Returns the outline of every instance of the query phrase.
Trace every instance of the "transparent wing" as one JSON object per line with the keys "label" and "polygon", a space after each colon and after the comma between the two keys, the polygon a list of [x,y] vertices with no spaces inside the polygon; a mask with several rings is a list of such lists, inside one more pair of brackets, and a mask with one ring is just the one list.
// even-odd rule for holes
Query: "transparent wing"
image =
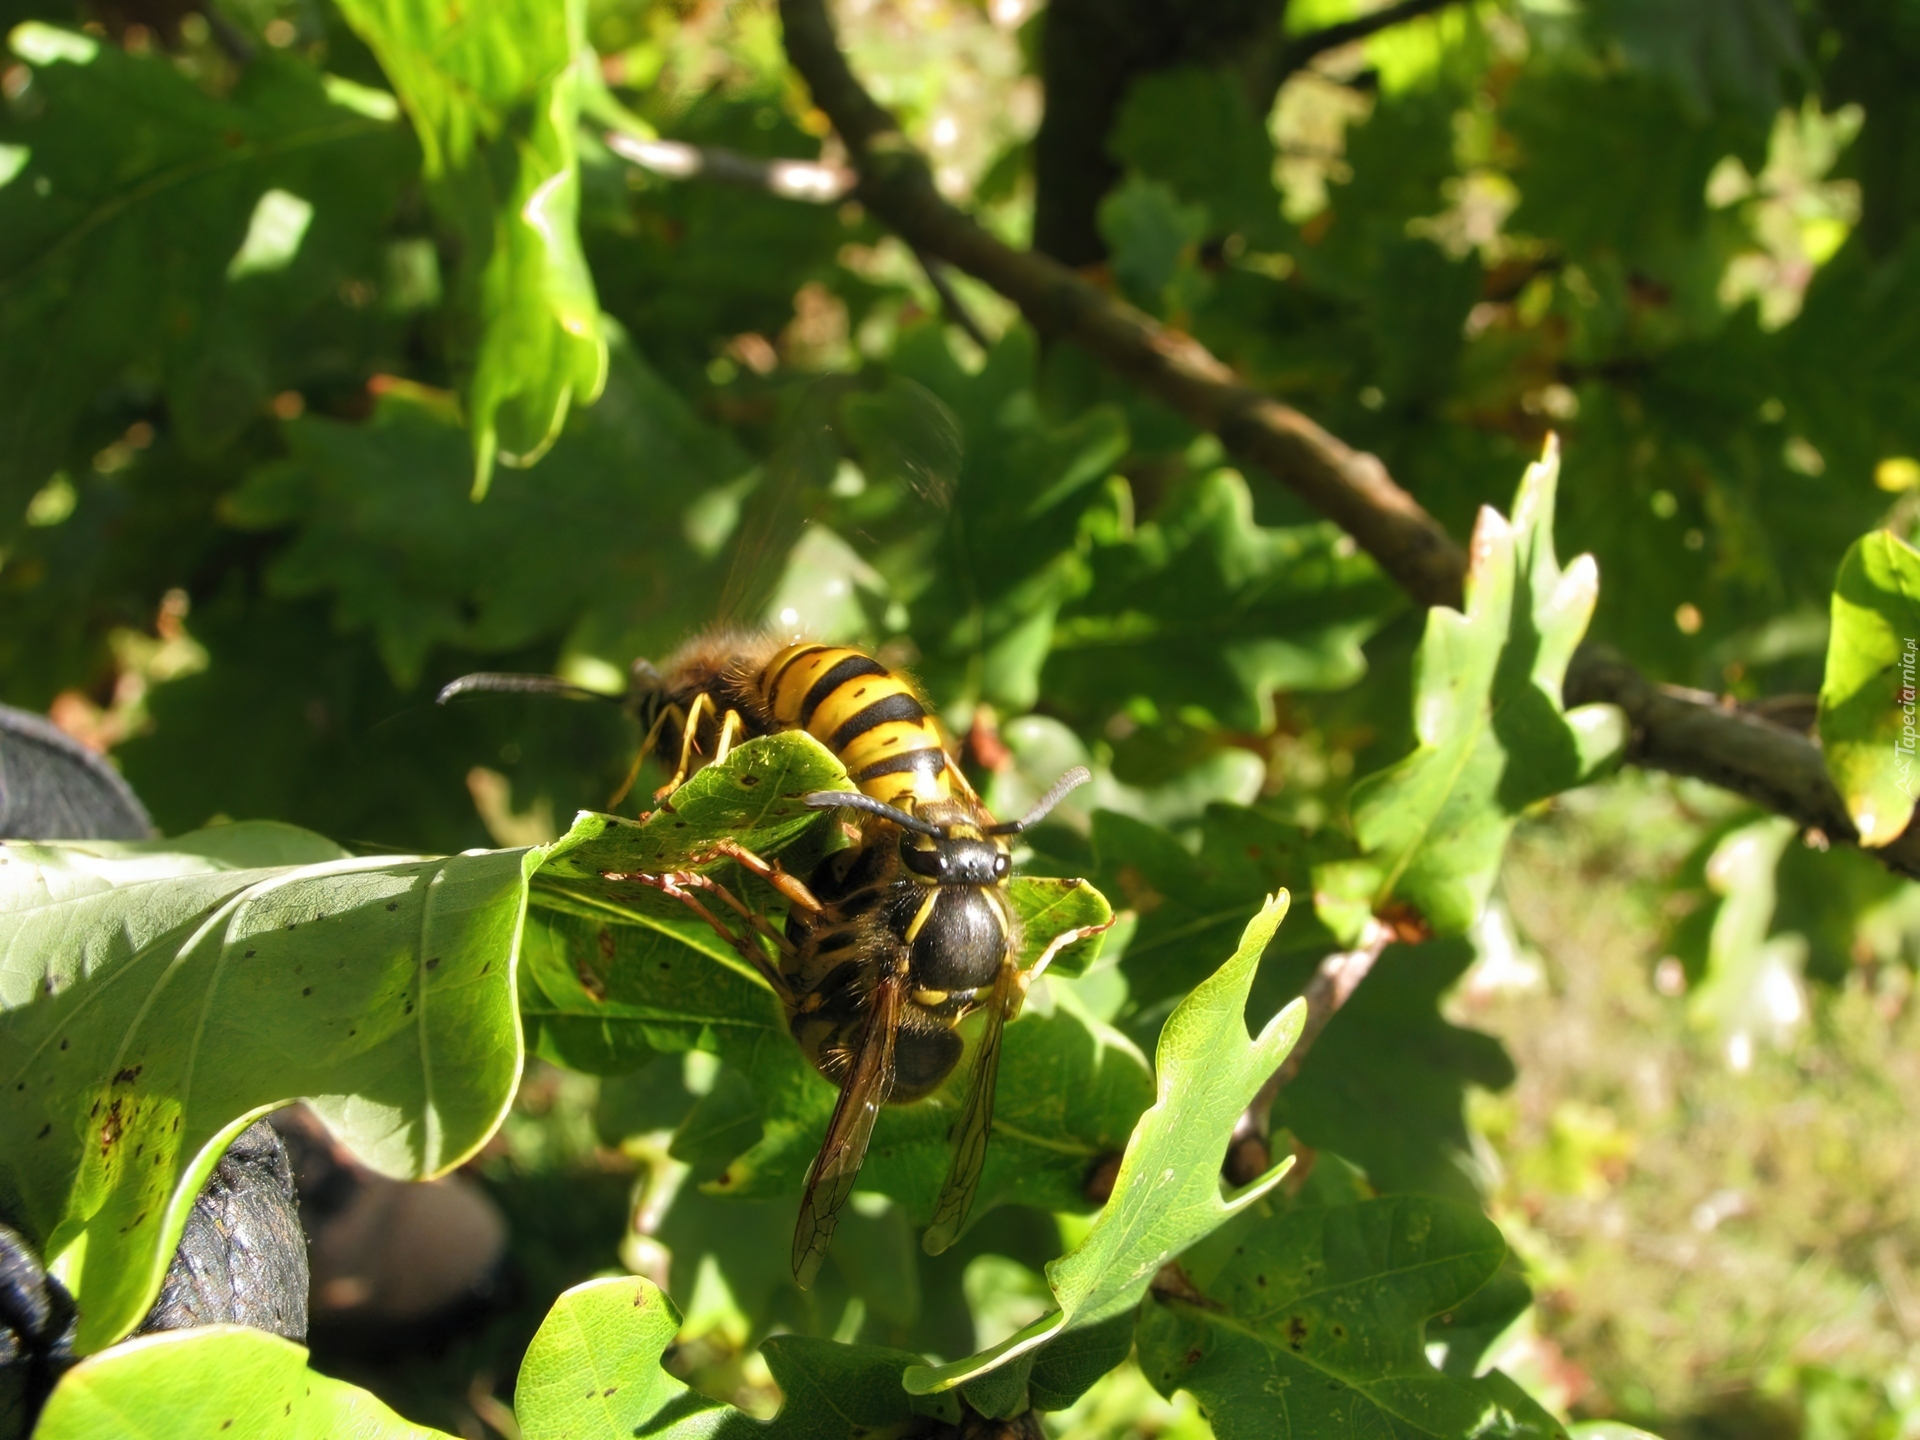
{"label": "transparent wing", "polygon": [[951,1246],[959,1235],[976,1192],[984,1164],[991,1127],[1002,1038],[1008,1014],[1014,1000],[1019,973],[1013,963],[1003,965],[988,1002],[986,1025],[978,1050],[965,1102],[952,1132],[952,1158],[949,1174],[935,1206],[932,1222],[923,1238],[923,1248],[927,1254],[939,1254]]}
{"label": "transparent wing", "polygon": [[852,1192],[880,1109],[891,1091],[894,1075],[894,1052],[904,993],[904,977],[888,975],[875,987],[869,1019],[843,1087],[821,1149],[810,1172],[795,1231],[792,1260],[794,1274],[800,1287],[809,1288],[827,1252],[840,1211]]}

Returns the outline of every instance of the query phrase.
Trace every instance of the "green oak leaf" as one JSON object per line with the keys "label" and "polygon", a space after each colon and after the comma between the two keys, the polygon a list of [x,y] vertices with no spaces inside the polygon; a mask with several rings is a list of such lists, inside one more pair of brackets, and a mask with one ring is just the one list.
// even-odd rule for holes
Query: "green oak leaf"
{"label": "green oak leaf", "polygon": [[492,654],[517,649],[566,631],[584,653],[661,655],[712,616],[712,595],[725,585],[732,556],[722,551],[752,460],[727,433],[709,424],[629,345],[613,349],[605,394],[594,408],[575,419],[534,476],[508,470],[495,478],[486,506],[471,505],[463,492],[472,458],[449,396],[420,386],[393,383],[377,397],[371,418],[354,424],[310,413],[282,426],[287,457],[255,468],[221,503],[221,518],[244,530],[290,529],[267,568],[268,588],[276,596],[326,595],[340,630],[368,630],[399,688],[413,687],[436,645]]}
{"label": "green oak leaf", "polygon": [[307,1368],[305,1347],[243,1325],[203,1325],[194,1329],[146,1334],[85,1359],[62,1376],[34,1429],[36,1440],[174,1440],[179,1436],[259,1435],[259,1440],[330,1440],[330,1436],[352,1436],[357,1440],[452,1440],[444,1432],[411,1424],[359,1387]]}
{"label": "green oak leaf", "polygon": [[[1363,1168],[1374,1187],[1472,1197],[1472,1184],[1458,1159],[1470,1146],[1463,1108],[1468,1083],[1496,1090],[1513,1082],[1513,1065],[1496,1038],[1451,1024],[1441,1013],[1441,999],[1473,959],[1472,946],[1459,939],[1416,945],[1390,945],[1374,963],[1372,975],[1333,1016],[1296,1076],[1276,1098],[1272,1123],[1288,1128],[1315,1149],[1330,1149]],[[1310,869],[1339,840],[1324,831],[1314,837],[1255,808],[1215,804],[1205,814],[1196,855],[1170,832],[1112,812],[1095,813],[1094,840],[1100,879],[1137,917],[1118,960],[1129,994],[1115,1023],[1146,1045],[1175,1001],[1204,976],[1207,963],[1274,889],[1308,886]],[[1265,952],[1251,992],[1250,1009],[1258,1015],[1305,991],[1322,959],[1342,946],[1315,913],[1294,916]]]}
{"label": "green oak leaf", "polygon": [[1156,1287],[1141,1317],[1136,1338],[1142,1370],[1164,1395],[1183,1388],[1195,1396],[1220,1440],[1342,1434],[1465,1440],[1501,1436],[1565,1440],[1565,1430],[1498,1371],[1479,1379],[1446,1374],[1425,1355],[1424,1325],[1470,1298],[1496,1275],[1507,1252],[1499,1230],[1472,1206],[1427,1197],[1397,1196],[1337,1207],[1255,1212],[1195,1246],[1180,1260],[1185,1284]]}
{"label": "green oak leaf", "polygon": [[1920,553],[1886,529],[1857,540],[1842,560],[1832,593],[1832,621],[1819,707],[1819,732],[1827,770],[1844,800],[1864,847],[1890,844],[1906,829],[1915,808],[1915,754],[1920,745],[1920,704]]}
{"label": "green oak leaf", "polygon": [[[1037,344],[1031,332],[1016,327],[995,344],[977,375],[961,367],[937,330],[923,327],[902,337],[895,367],[951,411],[953,432],[966,443],[936,533],[923,533],[903,553],[910,564],[880,567],[911,600],[912,636],[921,653],[917,674],[937,703],[985,699],[1011,713],[1030,709],[1041,692],[1040,677],[1060,605],[1085,587],[1084,564],[1074,540],[1086,517],[1107,500],[1104,478],[1128,448],[1127,429],[1119,414],[1106,406],[1086,409],[1064,424],[1054,423],[1036,400]],[[890,446],[872,461],[881,472],[897,467],[896,449]],[[854,424],[855,437],[872,434],[872,424]]]}
{"label": "green oak leaf", "polygon": [[479,260],[468,279],[481,328],[467,399],[473,442],[475,498],[486,494],[496,456],[512,466],[532,465],[554,443],[573,403],[592,404],[606,380],[609,355],[596,294],[579,238],[580,177],[577,133],[583,88],[579,66],[593,62],[585,40],[585,0],[530,0],[471,7],[444,0],[347,0],[341,7],[349,23],[374,51],[415,123],[435,204]]}
{"label": "green oak leaf", "polygon": [[907,1353],[788,1335],[767,1340],[761,1350],[785,1401],[779,1414],[766,1423],[697,1393],[661,1368],[660,1360],[680,1329],[680,1317],[669,1298],[645,1278],[623,1277],[591,1281],[566,1292],[556,1302],[530,1344],[515,1387],[515,1414],[526,1440],[625,1440],[641,1434],[667,1440],[836,1440],[930,1419],[957,1424],[961,1411],[952,1397],[914,1397],[901,1388],[900,1373],[916,1359]]}
{"label": "green oak leaf", "polygon": [[329,843],[283,826],[247,824],[164,842],[0,845],[0,950],[14,958],[0,975],[0,1087],[0,1205],[35,1241],[80,1303],[79,1350],[97,1351],[127,1333],[151,1305],[195,1194],[231,1139],[266,1112],[304,1096],[359,1159],[388,1175],[416,1179],[450,1171],[477,1150],[502,1119],[519,1079],[522,1047],[512,999],[516,938],[524,905],[526,852],[477,852],[441,859],[347,856]]}
{"label": "green oak leaf", "polygon": [[451,1440],[445,1433],[410,1424],[367,1391],[307,1368],[305,1347],[258,1330],[234,1325],[215,1325],[141,1336],[83,1360],[60,1379],[33,1432],[37,1440],[175,1440],[179,1437],[247,1436],[251,1440],[323,1440],[349,1435],[358,1440]]}
{"label": "green oak leaf", "polygon": [[1010,1364],[1032,1365],[1034,1352],[1068,1332],[1088,1329],[1133,1310],[1162,1264],[1272,1190],[1291,1164],[1290,1158],[1228,1200],[1220,1194],[1219,1167],[1238,1117],[1300,1036],[1306,1005],[1298,1000],[1275,1015],[1255,1039],[1248,1040],[1243,1015],[1254,972],[1288,908],[1285,892],[1271,899],[1245,927],[1238,950],[1172,1013],[1161,1033],[1157,1054],[1157,1100],[1134,1128],[1110,1197],[1081,1244],[1047,1266],[1047,1279],[1059,1308],[986,1351],[943,1366],[916,1366],[904,1377],[908,1389],[923,1395],[969,1385]]}
{"label": "green oak leaf", "polygon": [[810,829],[821,829],[822,812],[804,805],[807,793],[846,789],[850,784],[844,767],[822,743],[803,731],[745,741],[730,752],[726,762],[701,768],[643,821],[584,811],[567,834],[546,848],[538,872],[543,882],[583,879],[598,883],[605,874],[660,873],[710,867],[716,841],[730,840],[750,851],[771,855]]}
{"label": "green oak leaf", "polygon": [[1560,685],[1598,597],[1597,569],[1586,555],[1562,569],[1554,556],[1552,532],[1559,463],[1557,443],[1550,439],[1542,458],[1528,467],[1516,497],[1512,522],[1483,507],[1474,534],[1464,613],[1442,606],[1431,610],[1415,664],[1413,710],[1418,746],[1409,756],[1357,784],[1351,800],[1354,831],[1365,856],[1316,870],[1317,905],[1337,932],[1355,935],[1367,916],[1397,905],[1411,907],[1440,935],[1462,934],[1477,918],[1494,881],[1507,838],[1526,807],[1587,780],[1625,744],[1625,720],[1615,706],[1591,705],[1563,711]]}
{"label": "green oak leaf", "polygon": [[1181,704],[1203,708],[1221,725],[1265,732],[1274,726],[1274,693],[1342,689],[1365,674],[1364,642],[1403,602],[1370,561],[1330,522],[1279,528],[1256,525],[1251,491],[1239,472],[1218,469],[1200,478],[1163,504],[1153,520],[1092,551],[1093,582],[1086,593],[1063,606],[1045,673],[1049,703],[1071,707],[1097,725],[1133,698],[1179,696]]}

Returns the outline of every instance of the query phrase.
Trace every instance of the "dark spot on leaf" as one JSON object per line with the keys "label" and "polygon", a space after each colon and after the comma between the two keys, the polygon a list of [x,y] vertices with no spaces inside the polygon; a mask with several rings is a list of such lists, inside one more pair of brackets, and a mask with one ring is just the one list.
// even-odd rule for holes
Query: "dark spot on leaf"
{"label": "dark spot on leaf", "polygon": [[752,787],[760,783],[760,777],[750,774],[739,777],[739,782],[742,787]]}
{"label": "dark spot on leaf", "polygon": [[135,1157],[136,1158],[143,1154],[144,1148],[144,1142],[141,1142],[136,1146]]}
{"label": "dark spot on leaf", "polygon": [[731,1185],[731,1172],[730,1171],[723,1171],[716,1179],[714,1183],[721,1186]]}
{"label": "dark spot on leaf", "polygon": [[350,1037],[357,1036],[357,1028],[350,1028],[348,1033]]}
{"label": "dark spot on leaf", "polygon": [[385,907],[388,912],[395,912],[399,907],[399,901],[389,901]]}
{"label": "dark spot on leaf", "polygon": [[312,992],[312,986],[306,986],[308,987],[303,987],[302,992],[303,997],[310,996]]}
{"label": "dark spot on leaf", "polygon": [[1290,1348],[1296,1353],[1301,1351],[1309,1332],[1307,1324],[1302,1317],[1296,1315],[1289,1318],[1286,1326]]}
{"label": "dark spot on leaf", "polygon": [[50,1134],[52,1127],[51,1122],[47,1122],[35,1137],[38,1139],[44,1139]]}
{"label": "dark spot on leaf", "polygon": [[636,1292],[633,1302],[634,1308],[644,1308],[646,1303],[646,1296],[644,1292]]}
{"label": "dark spot on leaf", "polygon": [[659,962],[659,969],[665,971],[671,968],[670,962],[663,960]]}
{"label": "dark spot on leaf", "polygon": [[406,1001],[404,1008],[404,1013],[409,1015],[413,1012],[414,1004],[410,999]]}
{"label": "dark spot on leaf", "polygon": [[234,1422],[231,1418],[224,1420],[220,1428],[224,1431],[231,1428]]}
{"label": "dark spot on leaf", "polygon": [[27,1087],[24,1080],[17,1083],[16,1088],[17,1091],[24,1091]]}
{"label": "dark spot on leaf", "polygon": [[290,1417],[291,1411],[291,1402],[287,1401],[284,1407],[283,1414]]}
{"label": "dark spot on leaf", "polygon": [[64,1051],[69,1048],[70,1040],[63,1037],[59,1043],[59,1050]]}
{"label": "dark spot on leaf", "polygon": [[1334,1337],[1338,1339],[1344,1339],[1347,1333],[1342,1325],[1337,1323],[1331,1326],[1331,1331]]}
{"label": "dark spot on leaf", "polygon": [[1266,1287],[1267,1281],[1263,1275],[1256,1275],[1256,1284],[1261,1287]]}
{"label": "dark spot on leaf", "polygon": [[601,1392],[603,1398],[608,1397],[616,1393],[617,1387],[609,1387]]}
{"label": "dark spot on leaf", "polygon": [[246,951],[245,950],[243,958],[254,958],[258,954],[256,950],[250,949]]}
{"label": "dark spot on leaf", "polygon": [[157,1153],[154,1164],[156,1168],[162,1167],[166,1160],[166,1156],[163,1151],[162,1153]]}
{"label": "dark spot on leaf", "polygon": [[491,962],[489,961],[483,965],[481,974],[485,974],[491,969]]}
{"label": "dark spot on leaf", "polygon": [[1187,1351],[1184,1358],[1186,1364],[1189,1366],[1196,1364],[1203,1358],[1202,1351],[1197,1348]]}
{"label": "dark spot on leaf", "polygon": [[673,828],[680,829],[688,828],[687,822],[681,821],[676,821]]}
{"label": "dark spot on leaf", "polygon": [[430,971],[436,968],[440,962],[440,957],[435,956],[428,959],[425,963],[425,968]]}
{"label": "dark spot on leaf", "polygon": [[180,1127],[180,1116],[175,1116],[172,1122],[171,1129],[172,1133],[177,1133]]}
{"label": "dark spot on leaf", "polygon": [[126,1083],[132,1083],[138,1076],[143,1067],[138,1065],[119,1070],[114,1076],[112,1083],[116,1085]]}

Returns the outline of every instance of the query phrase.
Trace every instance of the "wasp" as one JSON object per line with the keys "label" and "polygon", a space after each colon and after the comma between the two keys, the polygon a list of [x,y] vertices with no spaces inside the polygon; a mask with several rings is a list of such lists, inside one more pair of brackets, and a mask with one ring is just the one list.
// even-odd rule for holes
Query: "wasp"
{"label": "wasp", "polygon": [[[1021,931],[1009,898],[1011,839],[1039,821],[1089,773],[1075,766],[1017,822],[996,822],[970,786],[911,682],[861,649],[721,630],[693,641],[658,668],[639,661],[633,669],[627,705],[648,730],[623,794],[647,754],[663,743],[679,760],[662,796],[683,784],[698,752],[719,760],[741,739],[797,728],[814,735],[840,759],[858,790],[810,793],[806,805],[842,812],[853,843],[823,860],[804,883],[735,844],[717,848],[775,886],[789,902],[784,928],[776,930],[707,875],[632,876],[688,904],[754,966],[781,1002],[790,1032],[811,1064],[840,1091],[822,1146],[808,1174],[793,1242],[793,1273],[804,1288],[815,1277],[857,1178],[882,1105],[918,1102],[940,1088],[964,1057],[958,1024],[981,1009],[986,1020],[952,1136],[952,1160],[924,1244],[936,1254],[958,1237],[979,1182],[988,1143],[1003,1030],[1053,956],[1084,934],[1068,930],[1024,972],[1017,963]],[[476,675],[452,683],[440,698],[477,689],[571,690],[547,677]],[[700,898],[715,894],[750,927],[745,933],[723,922]]]}

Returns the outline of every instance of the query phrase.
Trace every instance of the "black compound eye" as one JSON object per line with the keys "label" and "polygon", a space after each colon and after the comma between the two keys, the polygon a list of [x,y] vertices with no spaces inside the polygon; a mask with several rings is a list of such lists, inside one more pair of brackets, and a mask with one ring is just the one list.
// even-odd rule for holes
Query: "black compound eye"
{"label": "black compound eye", "polygon": [[996,879],[1004,879],[1010,871],[1010,857],[1004,854],[1000,854],[995,857],[993,865],[993,872]]}

